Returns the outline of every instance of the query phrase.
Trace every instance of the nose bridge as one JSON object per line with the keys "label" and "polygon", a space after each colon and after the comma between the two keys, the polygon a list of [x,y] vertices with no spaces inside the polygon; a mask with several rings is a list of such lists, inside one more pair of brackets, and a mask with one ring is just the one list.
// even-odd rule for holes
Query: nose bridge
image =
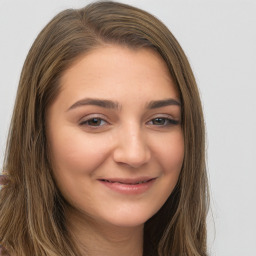
{"label": "nose bridge", "polygon": [[117,162],[126,164],[135,168],[140,166],[148,162],[150,158],[150,151],[146,137],[142,130],[142,129],[139,124],[135,123],[127,123],[127,124],[123,126],[119,133],[117,145],[114,155],[116,163]]}

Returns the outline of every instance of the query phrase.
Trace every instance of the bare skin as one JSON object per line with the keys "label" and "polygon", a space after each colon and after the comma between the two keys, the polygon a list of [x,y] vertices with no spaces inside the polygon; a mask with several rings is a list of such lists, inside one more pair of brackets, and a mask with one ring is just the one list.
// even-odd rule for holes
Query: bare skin
{"label": "bare skin", "polygon": [[0,185],[6,185],[8,181],[7,180],[6,176],[4,175],[0,175]]}
{"label": "bare skin", "polygon": [[[72,222],[69,223],[69,229],[72,230],[73,236],[76,241],[82,255],[91,256],[118,256],[123,255],[138,256],[142,256],[143,252],[143,226],[135,227],[129,227],[125,228],[121,227],[114,227],[113,225],[109,225],[100,223],[96,223],[92,218],[87,218],[85,222],[85,216],[78,213],[75,214],[71,214],[72,217],[67,219],[71,219],[72,218]],[[84,226],[87,228],[82,229],[80,228]]]}
{"label": "bare skin", "polygon": [[152,50],[148,49],[134,50],[118,46],[105,46],[97,49],[82,57],[68,69],[64,73],[61,79],[61,90],[55,101],[49,108],[47,115],[47,133],[51,155],[54,175],[59,189],[70,205],[66,210],[68,228],[72,234],[83,256],[143,256],[143,233],[144,223],[160,209],[170,195],[177,182],[183,162],[184,152],[184,142],[181,124],[181,109],[179,95],[170,75],[167,66],[160,56]]}

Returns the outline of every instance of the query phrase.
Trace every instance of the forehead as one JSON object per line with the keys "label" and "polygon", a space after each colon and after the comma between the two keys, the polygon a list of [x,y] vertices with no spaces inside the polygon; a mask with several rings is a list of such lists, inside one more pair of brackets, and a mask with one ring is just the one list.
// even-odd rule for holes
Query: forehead
{"label": "forehead", "polygon": [[80,57],[73,65],[63,73],[60,81],[61,89],[61,93],[65,93],[70,97],[79,98],[81,93],[88,97],[97,95],[99,97],[112,97],[126,93],[126,97],[130,96],[135,97],[139,96],[145,98],[148,96],[152,97],[152,94],[158,94],[159,97],[166,98],[166,93],[178,99],[178,95],[177,90],[166,64],[159,54],[152,49],[148,48],[135,49],[119,46],[108,46],[95,49],[85,55]]}

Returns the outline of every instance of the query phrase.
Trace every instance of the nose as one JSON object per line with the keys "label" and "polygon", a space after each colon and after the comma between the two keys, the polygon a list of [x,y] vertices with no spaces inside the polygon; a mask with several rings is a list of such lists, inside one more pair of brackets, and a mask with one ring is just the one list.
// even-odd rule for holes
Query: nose
{"label": "nose", "polygon": [[124,164],[133,168],[137,168],[142,166],[147,163],[150,159],[151,158],[151,154],[149,146],[148,147],[147,142],[145,134],[138,128],[130,127],[130,129],[126,129],[125,131],[121,131],[117,139],[117,145],[114,151],[113,156],[115,162],[118,163]]}

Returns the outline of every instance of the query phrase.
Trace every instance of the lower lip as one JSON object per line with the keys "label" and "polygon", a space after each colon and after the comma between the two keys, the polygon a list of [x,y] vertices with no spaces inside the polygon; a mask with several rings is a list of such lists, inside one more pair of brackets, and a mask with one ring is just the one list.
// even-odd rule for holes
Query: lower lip
{"label": "lower lip", "polygon": [[100,183],[111,189],[115,191],[123,194],[134,195],[141,194],[145,192],[150,189],[150,188],[153,184],[155,181],[155,179],[153,179],[149,181],[144,183],[136,184],[127,184],[115,182],[114,183],[100,180]]}

